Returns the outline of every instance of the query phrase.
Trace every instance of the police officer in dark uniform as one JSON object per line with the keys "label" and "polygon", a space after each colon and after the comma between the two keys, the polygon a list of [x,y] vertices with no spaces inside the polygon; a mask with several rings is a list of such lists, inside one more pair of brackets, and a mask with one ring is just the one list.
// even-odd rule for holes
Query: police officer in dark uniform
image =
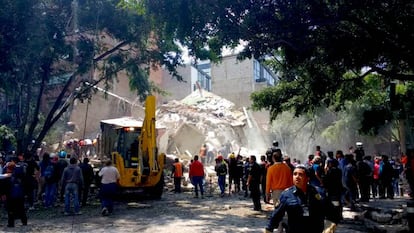
{"label": "police officer in dark uniform", "polygon": [[321,233],[324,229],[324,223],[325,217],[332,222],[328,225],[326,232],[334,232],[337,222],[332,219],[329,219],[330,215],[327,211],[329,211],[325,202],[322,197],[312,185],[308,184],[309,176],[307,169],[302,165],[300,165],[295,167],[293,174],[293,186],[282,192],[279,205],[275,209],[272,214],[268,224],[264,232],[273,232],[274,229],[278,227],[286,212],[288,217],[287,226],[287,232],[292,233],[301,233],[305,232],[310,233]]}

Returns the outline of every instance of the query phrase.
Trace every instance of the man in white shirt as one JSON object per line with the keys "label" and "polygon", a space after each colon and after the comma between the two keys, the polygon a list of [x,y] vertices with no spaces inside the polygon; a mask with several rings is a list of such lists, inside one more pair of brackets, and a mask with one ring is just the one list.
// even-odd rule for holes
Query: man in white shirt
{"label": "man in white shirt", "polygon": [[105,168],[104,166],[99,172],[98,174],[101,178],[102,176],[101,183],[101,187],[100,192],[102,209],[101,213],[105,216],[113,212],[113,200],[117,192],[117,188],[120,176],[119,172],[116,167],[112,166],[112,161],[108,160],[105,164]]}

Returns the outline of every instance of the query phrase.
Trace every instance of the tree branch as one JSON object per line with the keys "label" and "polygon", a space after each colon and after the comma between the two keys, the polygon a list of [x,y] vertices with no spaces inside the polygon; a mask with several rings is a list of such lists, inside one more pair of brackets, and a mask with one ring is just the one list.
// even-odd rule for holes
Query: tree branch
{"label": "tree branch", "polygon": [[93,59],[93,62],[97,62],[101,60],[105,57],[117,50],[123,46],[129,43],[127,42],[129,41],[123,41],[121,42],[114,47],[107,51],[99,55]]}

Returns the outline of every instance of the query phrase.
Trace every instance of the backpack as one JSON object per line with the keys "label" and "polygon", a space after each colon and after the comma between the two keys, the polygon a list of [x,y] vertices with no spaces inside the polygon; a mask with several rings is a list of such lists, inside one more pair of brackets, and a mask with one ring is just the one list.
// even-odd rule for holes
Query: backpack
{"label": "backpack", "polygon": [[23,186],[23,179],[25,178],[26,174],[26,167],[27,167],[25,163],[17,163],[14,168],[12,173],[11,180],[11,185],[12,185],[10,194],[12,198],[22,198],[24,197]]}
{"label": "backpack", "polygon": [[218,165],[218,167],[217,171],[218,175],[226,175],[227,173],[227,167],[225,163],[220,163],[222,164]]}
{"label": "backpack", "polygon": [[46,168],[44,174],[44,178],[45,176],[46,181],[50,181],[52,178],[54,174],[54,165],[51,163],[49,163]]}
{"label": "backpack", "polygon": [[17,163],[14,168],[12,173],[12,177],[14,177],[16,179],[20,180],[20,181],[26,177],[26,173],[27,165],[24,163]]}

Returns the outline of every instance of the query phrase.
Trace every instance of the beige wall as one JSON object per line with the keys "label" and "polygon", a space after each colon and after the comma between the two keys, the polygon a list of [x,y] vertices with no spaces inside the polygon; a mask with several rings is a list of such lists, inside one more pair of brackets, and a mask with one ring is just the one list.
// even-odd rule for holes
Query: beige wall
{"label": "beige wall", "polygon": [[251,104],[250,97],[249,97],[251,93],[254,89],[253,70],[253,64],[252,60],[247,60],[239,61],[236,59],[236,55],[231,55],[223,58],[222,62],[217,64],[212,64],[211,68],[212,84],[212,92],[231,101],[240,107],[244,106],[249,107]]}
{"label": "beige wall", "polygon": [[[136,94],[130,91],[128,77],[120,75],[118,82],[114,83],[112,88],[108,91],[128,100],[136,104],[136,107],[118,98],[108,95],[105,99],[104,93],[99,91],[93,95],[89,104],[85,101],[83,104],[79,100],[75,101],[72,112],[71,111],[70,121],[74,123],[76,128],[72,137],[75,138],[83,138],[84,133],[86,138],[95,138],[100,131],[100,120],[115,118],[126,116],[143,117],[143,110]],[[85,120],[86,122],[86,127],[84,132]]]}
{"label": "beige wall", "polygon": [[184,98],[189,95],[192,91],[191,68],[192,67],[188,65],[184,67],[179,67],[177,70],[184,80],[181,82],[176,79],[178,78],[173,77],[165,70],[161,70],[157,72],[162,73],[162,81],[159,86],[164,90],[168,92],[166,96],[159,96],[159,103],[165,103],[172,100],[180,100]]}

